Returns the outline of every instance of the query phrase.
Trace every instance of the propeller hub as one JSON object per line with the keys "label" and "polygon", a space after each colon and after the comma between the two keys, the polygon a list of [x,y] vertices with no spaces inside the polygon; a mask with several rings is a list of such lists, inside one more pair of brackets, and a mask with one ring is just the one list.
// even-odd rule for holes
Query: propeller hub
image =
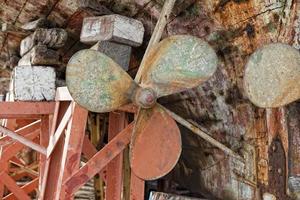
{"label": "propeller hub", "polygon": [[149,88],[139,88],[136,93],[135,98],[135,102],[140,106],[144,108],[150,108],[154,106],[157,98],[155,93],[153,89]]}

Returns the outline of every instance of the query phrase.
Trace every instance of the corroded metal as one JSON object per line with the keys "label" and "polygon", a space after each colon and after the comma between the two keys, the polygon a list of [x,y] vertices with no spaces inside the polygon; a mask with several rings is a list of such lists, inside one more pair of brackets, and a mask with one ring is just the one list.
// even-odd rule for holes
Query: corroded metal
{"label": "corroded metal", "polygon": [[288,45],[278,43],[270,44],[256,51],[250,58],[246,66],[244,80],[244,86],[248,97],[254,104],[260,107],[277,107],[285,105],[299,99],[300,95],[300,54],[296,49]]}
{"label": "corroded metal", "polygon": [[154,106],[156,102],[157,97],[156,96],[155,92],[150,88],[138,88],[135,92],[134,96],[133,94],[133,99],[132,99],[135,104],[141,106],[143,108],[150,108]]}
{"label": "corroded metal", "polygon": [[195,87],[201,84],[212,76],[216,70],[218,61],[216,54],[209,44],[198,38],[191,36],[178,35],[176,36],[172,36],[162,41],[151,50],[150,49],[149,55],[146,59],[145,64],[147,66],[142,77],[142,87],[152,87],[157,94],[158,97],[164,96],[183,91],[187,89]]}
{"label": "corroded metal", "polygon": [[71,95],[77,103],[91,111],[98,112],[108,112],[117,109],[117,108],[130,102],[130,100],[127,95],[135,84],[129,75],[117,64],[110,58],[101,53],[94,50],[83,50],[76,53],[70,60],[67,67],[66,76],[66,82]]}
{"label": "corroded metal", "polygon": [[134,173],[140,178],[147,180],[151,180],[159,178],[171,171],[178,161],[181,151],[181,135],[176,123],[169,114],[156,104],[157,98],[179,92],[198,86],[212,76],[217,67],[217,56],[211,47],[205,42],[198,38],[190,36],[173,36],[164,40],[151,50],[145,61],[145,70],[143,73],[141,86],[135,83],[127,73],[117,64],[113,60],[101,53],[91,50],[82,50],[75,54],[68,63],[66,75],[67,84],[70,92],[73,98],[77,103],[91,111],[98,112],[107,112],[115,110],[128,103],[132,102],[140,108],[136,119],[131,141],[131,166]]}
{"label": "corroded metal", "polygon": [[180,131],[175,122],[165,111],[158,106],[156,106],[150,109],[140,109],[138,113],[130,144],[130,158],[132,171],[139,177],[145,180],[153,180],[162,177],[171,171],[176,164],[181,153],[181,138]]}

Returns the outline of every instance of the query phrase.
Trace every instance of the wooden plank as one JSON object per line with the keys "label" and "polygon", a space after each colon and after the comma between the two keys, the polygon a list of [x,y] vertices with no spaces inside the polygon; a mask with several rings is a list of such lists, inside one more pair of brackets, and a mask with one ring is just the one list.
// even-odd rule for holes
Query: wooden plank
{"label": "wooden plank", "polygon": [[47,157],[50,157],[51,153],[52,153],[55,146],[60,138],[66,127],[66,126],[70,119],[72,114],[72,110],[73,108],[72,104],[70,104],[66,112],[57,128],[54,134],[50,136],[49,145],[47,149]]}
{"label": "wooden plank", "polygon": [[[40,199],[51,200],[55,199],[55,192],[57,187],[58,181],[58,175],[60,170],[62,154],[63,154],[64,141],[64,137],[61,137],[57,143],[55,149],[54,149],[51,157],[47,159],[46,164],[44,177],[45,177],[42,185],[42,189],[40,193]],[[59,102],[59,109],[57,115],[57,120],[54,120],[53,124],[54,130],[51,129],[51,135],[55,133],[54,132],[57,127],[57,126],[62,119],[65,113],[69,106],[70,102]],[[54,124],[55,121],[55,126]]]}
{"label": "wooden plank", "polygon": [[17,185],[15,181],[8,175],[4,172],[3,171],[0,175],[0,182],[2,182],[18,199],[26,200],[30,200],[31,198],[18,186]]}
{"label": "wooden plank", "polygon": [[[87,135],[86,134],[84,140],[83,145],[82,152],[84,156],[88,159],[90,159],[98,152],[96,148],[94,146],[89,139]],[[100,177],[103,181],[106,181],[106,168],[105,168],[98,173]]]}
{"label": "wooden plank", "polygon": [[107,164],[124,150],[129,143],[133,126],[132,122],[130,125],[129,125],[124,129],[109,143],[82,167],[74,173],[72,177],[71,177],[65,182],[64,189],[67,195],[68,196],[69,196],[73,194],[90,179],[96,174],[104,168]]}
{"label": "wooden plank", "polygon": [[46,148],[43,147],[20,135],[12,131],[1,126],[0,127],[0,133],[1,131],[4,135],[5,134],[21,143],[29,147],[38,152],[46,155]]}
{"label": "wooden plank", "polygon": [[4,118],[11,115],[17,116],[20,115],[45,115],[52,114],[54,113],[54,109],[55,103],[53,102],[0,102],[0,118]]}
{"label": "wooden plank", "polygon": [[152,192],[150,195],[150,196],[149,200],[208,200],[206,199],[202,199],[189,197],[177,195],[170,194],[158,192]]}
{"label": "wooden plank", "polygon": [[[16,155],[16,153],[20,151],[20,150],[24,148],[24,145],[21,143],[17,141],[15,141],[15,143],[8,145],[4,147],[2,147],[2,149],[0,157],[2,161],[7,161],[12,158],[12,157]],[[32,140],[39,136],[40,132],[39,130],[36,130],[26,135],[26,137],[28,140]]]}
{"label": "wooden plank", "polygon": [[[41,122],[42,121],[38,120],[34,122],[21,128],[17,129],[19,130],[14,131],[20,135],[24,136],[40,128],[41,124]],[[6,136],[2,136],[0,139],[0,145],[3,145],[8,144],[16,141],[11,138],[12,137]]]}
{"label": "wooden plank", "polygon": [[[122,186],[122,181],[123,175],[122,177],[123,159],[123,155],[122,153],[117,156],[108,164],[107,169],[107,180],[106,195],[107,199],[114,200],[121,200]],[[126,116],[124,112],[111,112],[109,115],[108,139],[109,142],[121,131],[126,127]]]}
{"label": "wooden plank", "polygon": [[[8,162],[6,161],[0,160],[0,173],[5,172],[9,171],[8,170]],[[5,191],[5,186],[0,180],[0,198],[1,200],[3,196]]]}
{"label": "wooden plank", "polygon": [[[40,145],[46,149],[49,143],[50,129],[49,125],[50,127],[49,115],[43,115],[41,119],[41,128],[40,141]],[[45,165],[46,161],[46,156],[41,154],[39,159],[39,184],[37,185],[41,186],[43,178]],[[41,188],[38,189],[41,190]]]}
{"label": "wooden plank", "polygon": [[73,99],[70,94],[67,87],[58,87],[56,91],[56,95],[55,100],[58,101],[73,101]]}
{"label": "wooden plank", "polygon": [[55,198],[57,200],[64,199],[64,192],[61,193],[61,186],[65,181],[68,178],[77,170],[79,169],[81,157],[83,143],[84,139],[86,124],[87,123],[88,111],[76,104],[75,104],[73,116],[66,133],[64,149],[62,157],[62,163],[59,176],[59,180]]}
{"label": "wooden plank", "polygon": [[[100,114],[96,113],[96,114],[93,113],[89,113],[89,115],[88,122],[89,120],[88,126],[90,133],[91,142],[90,142],[94,148],[103,142],[102,140],[104,132],[103,129],[104,121],[100,126]],[[100,200],[104,200],[105,198],[105,191],[104,182],[102,178],[100,173],[104,170],[102,170],[99,174],[95,175],[93,179],[94,179],[93,186],[94,186],[95,194],[95,198]]]}
{"label": "wooden plank", "polygon": [[[43,196],[45,192],[46,188],[47,178],[49,170],[50,163],[51,159],[49,157],[47,160],[46,158],[44,170],[43,179],[40,186],[39,185],[40,193],[40,199],[43,199]],[[57,101],[55,102],[55,106],[54,113],[52,119],[52,123],[50,131],[50,133],[49,137],[53,136],[53,135],[55,132],[57,124],[58,116],[59,115],[60,103],[61,102]]]}
{"label": "wooden plank", "polygon": [[7,114],[9,115],[2,114],[4,115],[0,114],[0,119],[40,119],[41,117],[41,115],[28,115],[12,114]]}
{"label": "wooden plank", "polygon": [[131,173],[131,177],[130,190],[130,200],[139,200],[144,199],[145,188],[145,184],[144,180],[143,180],[136,176],[135,175],[134,173]]}
{"label": "wooden plank", "polygon": [[[35,179],[26,184],[21,187],[21,189],[25,191],[28,194],[33,191],[38,187],[39,180],[40,179],[36,178]],[[15,200],[17,197],[12,193],[8,195],[3,198],[3,200]]]}

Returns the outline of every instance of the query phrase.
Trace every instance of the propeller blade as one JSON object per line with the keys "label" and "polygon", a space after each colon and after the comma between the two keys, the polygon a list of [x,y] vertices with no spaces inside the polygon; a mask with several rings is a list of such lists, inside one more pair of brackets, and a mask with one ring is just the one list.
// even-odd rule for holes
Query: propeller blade
{"label": "propeller blade", "polygon": [[181,154],[181,135],[176,123],[165,111],[156,105],[153,108],[147,109],[140,108],[140,109],[137,115],[130,146],[130,160],[132,170],[135,174],[137,176],[145,180],[152,180],[160,178],[170,172],[176,164]]}
{"label": "propeller blade", "polygon": [[89,49],[82,50],[73,55],[67,66],[66,73],[66,82],[70,93],[73,98],[78,104],[87,109],[94,112],[107,112],[112,111],[125,104],[129,103],[130,99],[128,96],[132,89],[136,87],[135,82],[131,78],[120,66],[107,56],[97,51]]}
{"label": "propeller blade", "polygon": [[177,35],[165,39],[151,49],[148,56],[145,61],[145,67],[144,76],[142,76],[142,87],[150,87],[154,89],[158,97],[164,96],[183,91],[190,88],[196,87],[211,77],[216,70],[218,61],[216,53],[213,50],[208,43],[196,37],[191,36]]}
{"label": "propeller blade", "polygon": [[296,49],[288,45],[279,43],[270,44],[258,50],[252,54],[246,66],[244,78],[244,85],[245,91],[249,99],[256,105],[260,107],[280,107],[292,102],[300,98],[300,54]]}

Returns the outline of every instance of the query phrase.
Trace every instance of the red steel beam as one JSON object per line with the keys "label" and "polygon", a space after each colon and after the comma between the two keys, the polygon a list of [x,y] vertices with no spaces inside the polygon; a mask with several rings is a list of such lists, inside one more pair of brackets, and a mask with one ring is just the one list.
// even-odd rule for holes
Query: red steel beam
{"label": "red steel beam", "polygon": [[70,196],[80,189],[84,184],[88,181],[100,171],[113,159],[123,151],[126,147],[129,144],[133,127],[132,123],[129,125],[124,129],[112,140],[82,167],[78,170],[68,179],[67,180],[64,185],[64,192],[65,190],[67,196]]}

